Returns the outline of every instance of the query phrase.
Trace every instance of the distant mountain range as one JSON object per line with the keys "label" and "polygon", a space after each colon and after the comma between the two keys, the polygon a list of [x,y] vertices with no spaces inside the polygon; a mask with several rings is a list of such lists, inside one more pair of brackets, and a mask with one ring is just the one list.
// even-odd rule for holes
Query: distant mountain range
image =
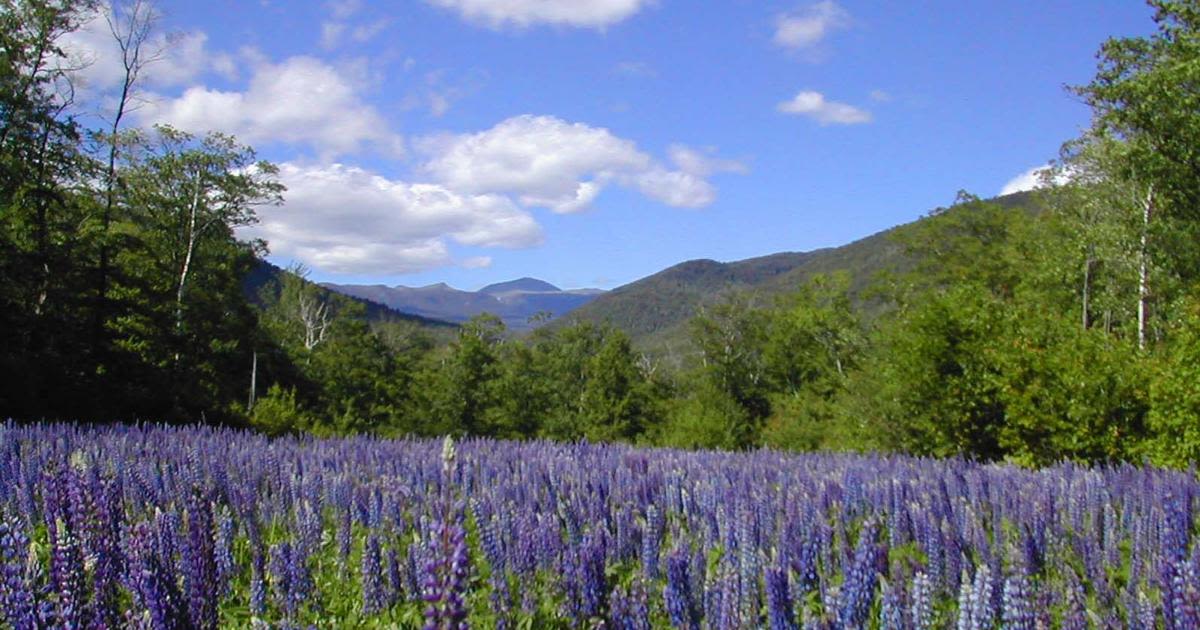
{"label": "distant mountain range", "polygon": [[[362,305],[366,319],[369,323],[406,322],[425,330],[436,338],[449,339],[458,328],[457,324],[450,322],[396,310],[376,301],[347,295],[343,298]],[[243,289],[248,299],[262,308],[266,299],[274,300],[278,298],[285,277],[292,273],[263,260],[259,260],[243,282]],[[319,290],[327,294],[333,293],[330,289],[318,286]]]}
{"label": "distant mountain range", "polygon": [[324,287],[342,294],[384,305],[394,310],[433,319],[461,323],[480,313],[486,312],[496,315],[512,330],[529,330],[536,326],[530,319],[541,313],[547,313],[551,319],[562,316],[606,293],[599,289],[563,290],[545,281],[527,277],[521,279],[489,285],[477,291],[463,291],[442,283],[420,287],[372,285],[348,285],[324,283]]}

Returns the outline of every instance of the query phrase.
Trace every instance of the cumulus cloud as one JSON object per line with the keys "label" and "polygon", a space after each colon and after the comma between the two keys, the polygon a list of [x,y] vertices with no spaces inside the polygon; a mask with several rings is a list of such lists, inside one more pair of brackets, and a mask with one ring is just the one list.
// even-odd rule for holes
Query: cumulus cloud
{"label": "cumulus cloud", "polygon": [[277,142],[312,146],[324,159],[355,153],[370,145],[382,154],[399,155],[404,151],[400,136],[390,131],[387,122],[376,109],[362,100],[351,80],[354,73],[308,56],[296,56],[277,64],[261,59],[252,59],[253,74],[245,91],[223,91],[199,86],[190,88],[177,98],[155,98],[140,111],[143,122],[168,124],[187,131],[202,133],[213,130],[229,133],[248,143]]}
{"label": "cumulus cloud", "polygon": [[869,112],[848,104],[827,100],[821,93],[813,91],[802,91],[790,100],[780,103],[777,107],[778,111],[789,114],[801,115],[814,119],[823,126],[833,124],[846,125],[868,123],[873,119]]}
{"label": "cumulus cloud", "polygon": [[[114,15],[109,6],[92,13],[78,29],[65,34],[58,41],[65,55],[59,62],[63,67],[72,69],[71,73],[77,87],[88,93],[101,93],[122,86],[125,74],[121,53],[109,22],[119,27],[130,18],[126,14]],[[138,79],[145,85],[160,87],[185,85],[207,72],[215,71],[224,76],[223,59],[207,50],[207,35],[199,31],[168,33],[153,33],[141,46],[141,59],[145,65]],[[157,18],[150,16],[151,22]]]}
{"label": "cumulus cloud", "polygon": [[422,167],[423,172],[452,189],[470,193],[496,193],[514,195],[523,205],[545,207],[562,214],[586,209],[606,185],[615,184],[635,189],[656,200],[676,207],[699,207],[710,204],[715,198],[715,188],[704,178],[717,170],[730,170],[712,155],[686,155],[683,159],[696,158],[685,168],[671,169],[638,148],[634,142],[614,135],[606,129],[568,122],[549,116],[522,115],[508,119],[480,133],[427,137],[418,142],[418,148],[429,157]]}
{"label": "cumulus cloud", "polygon": [[707,177],[713,174],[723,172],[744,174],[749,170],[741,161],[721,158],[716,155],[716,149],[712,147],[697,149],[680,144],[675,144],[669,148],[668,153],[671,160],[680,171],[699,177]]}
{"label": "cumulus cloud", "polygon": [[818,45],[831,31],[849,26],[850,18],[847,12],[831,0],[824,1],[790,12],[783,13],[776,16],[773,42],[779,46],[795,50],[810,49]]}
{"label": "cumulus cloud", "polygon": [[[284,206],[264,208],[260,213],[260,223],[246,230],[247,236],[267,239],[274,254],[297,260],[330,273],[383,274],[411,273],[453,263],[448,242],[484,247],[523,248],[540,244],[543,232],[532,216],[504,196],[492,194],[462,194],[440,185],[396,181],[358,167],[335,164],[315,167],[286,162],[280,166],[280,181],[288,187]],[[462,261],[464,266],[484,266],[486,256]]]}
{"label": "cumulus cloud", "polygon": [[458,12],[465,19],[497,29],[509,26],[521,28],[539,24],[601,29],[625,20],[653,2],[653,0],[425,0],[429,4]]}
{"label": "cumulus cloud", "polygon": [[1051,167],[1048,163],[1028,169],[1010,180],[1002,187],[999,195],[1005,195],[1033,190],[1053,185],[1062,185],[1067,183],[1077,172],[1070,171],[1057,174],[1047,179],[1051,172]]}

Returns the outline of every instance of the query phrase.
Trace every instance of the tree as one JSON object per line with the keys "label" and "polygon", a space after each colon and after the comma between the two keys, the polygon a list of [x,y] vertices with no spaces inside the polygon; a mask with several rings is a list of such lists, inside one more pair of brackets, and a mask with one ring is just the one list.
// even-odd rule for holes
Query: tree
{"label": "tree", "polygon": [[233,137],[214,132],[199,140],[190,134],[165,126],[157,126],[154,138],[147,143],[145,153],[134,158],[130,168],[129,205],[143,226],[144,244],[157,253],[156,258],[173,270],[174,321],[177,332],[183,332],[185,301],[197,264],[202,264],[198,257],[207,241],[229,242],[236,238],[233,230],[256,223],[256,206],[281,203],[284,187],[277,180],[278,169],[268,162],[258,161],[252,149],[238,144]]}
{"label": "tree", "polygon": [[[213,405],[214,401],[243,401],[245,389],[244,375],[251,365],[256,322],[243,294],[242,283],[262,245],[240,240],[235,229],[254,223],[258,205],[280,202],[283,187],[275,179],[275,167],[255,160],[253,151],[225,135],[211,134],[202,140],[164,126],[125,154],[125,182],[122,204],[128,213],[115,228],[129,245],[115,252],[116,262],[124,272],[112,290],[121,312],[111,324],[119,360],[126,364],[124,377],[134,381],[163,380],[161,391],[171,395],[162,417],[187,417]],[[141,401],[140,414],[162,407],[150,401]]]}
{"label": "tree", "polygon": [[641,435],[647,426],[654,423],[650,386],[638,366],[638,359],[626,334],[610,329],[605,332],[599,351],[587,361],[585,385],[581,397],[584,434],[592,441],[631,441]]}
{"label": "tree", "polygon": [[742,412],[729,417],[727,429],[732,446],[740,448],[749,447],[757,442],[762,423],[770,412],[766,366],[763,357],[766,333],[764,312],[751,306],[746,295],[731,295],[725,301],[705,310],[691,322],[692,338],[701,355],[700,375],[712,393],[728,398]]}
{"label": "tree", "polygon": [[1185,308],[1186,315],[1178,321],[1173,331],[1173,343],[1155,371],[1150,391],[1151,406],[1148,421],[1151,438],[1147,449],[1151,457],[1159,464],[1185,467],[1200,460],[1200,389],[1196,388],[1200,380],[1200,297],[1193,295]]}
{"label": "tree", "polygon": [[[1099,67],[1091,83],[1074,89],[1093,109],[1094,120],[1090,135],[1122,144],[1122,157],[1113,163],[1110,174],[1138,189],[1140,200],[1136,207],[1141,220],[1138,248],[1137,335],[1141,349],[1149,343],[1152,305],[1168,311],[1176,305],[1183,290],[1200,276],[1200,253],[1194,245],[1200,235],[1200,7],[1187,0],[1151,0],[1158,31],[1150,37],[1116,38],[1105,41],[1099,53]],[[1165,274],[1156,284],[1151,276],[1155,263]]]}
{"label": "tree", "polygon": [[6,0],[0,3],[0,280],[0,403],[8,414],[34,416],[74,413],[95,387],[95,373],[81,323],[86,309],[82,299],[83,271],[91,255],[87,224],[85,161],[80,149],[80,127],[69,113],[75,99],[60,43],[62,35],[77,28],[91,3],[84,1]]}
{"label": "tree", "polygon": [[475,316],[463,325],[456,340],[452,343],[445,358],[440,363],[433,379],[431,397],[431,425],[429,434],[490,435],[494,430],[489,421],[493,414],[489,412],[494,406],[495,386],[499,371],[499,348],[504,340],[505,327],[499,318],[489,314]]}
{"label": "tree", "polygon": [[998,439],[1005,422],[1005,411],[999,395],[998,377],[999,371],[995,347],[1007,336],[1002,304],[990,292],[970,284],[924,295],[914,306],[897,314],[893,323],[885,328],[876,350],[883,359],[868,364],[882,374],[880,379],[858,381],[875,389],[855,393],[871,401],[875,425],[894,432],[894,443],[909,452],[940,456],[969,455],[985,459],[997,459],[1003,455]]}

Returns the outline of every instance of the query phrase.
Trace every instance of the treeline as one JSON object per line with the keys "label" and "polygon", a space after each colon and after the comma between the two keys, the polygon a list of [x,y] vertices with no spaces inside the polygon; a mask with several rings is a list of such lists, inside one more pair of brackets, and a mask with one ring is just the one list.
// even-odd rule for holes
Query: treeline
{"label": "treeline", "polygon": [[116,16],[113,35],[127,53],[125,83],[101,129],[87,129],[77,117],[58,39],[85,19],[91,2],[4,1],[0,29],[0,414],[22,419],[143,420],[250,425],[271,433],[473,434],[515,438],[618,440],[686,447],[894,450],[1041,464],[1063,458],[1085,460],[1144,459],[1182,466],[1200,456],[1200,32],[1200,9],[1192,2],[1154,2],[1159,29],[1151,38],[1112,40],[1102,47],[1096,79],[1074,91],[1094,109],[1094,126],[1066,147],[1029,212],[962,195],[956,204],[895,232],[909,265],[875,281],[869,312],[849,295],[847,277],[819,277],[781,301],[736,294],[705,310],[691,324],[693,355],[670,368],[637,350],[625,332],[585,323],[539,329],[524,339],[513,338],[494,317],[475,318],[446,344],[413,322],[369,322],[361,306],[310,284],[296,268],[247,299],[244,281],[267,245],[237,239],[237,228],[254,223],[256,207],[283,201],[274,167],[231,138],[217,134],[199,138],[171,129],[126,130],[121,121],[143,66],[134,52],[146,39],[148,14]]}
{"label": "treeline", "polygon": [[91,129],[79,122],[85,107],[74,102],[73,61],[61,48],[62,37],[93,16],[98,4],[85,0],[13,0],[0,3],[0,414],[18,418],[66,418],[96,421],[141,419],[232,422],[239,416],[227,401],[246,397],[245,372],[259,333],[256,315],[242,294],[242,282],[263,245],[239,241],[233,231],[254,221],[254,208],[282,200],[273,165],[256,160],[253,150],[217,133],[200,139],[172,129],[127,130],[123,122],[137,92],[138,78],[154,55],[145,49],[152,17],[148,3],[111,15],[114,39],[124,51],[122,87],[98,100],[113,103]]}

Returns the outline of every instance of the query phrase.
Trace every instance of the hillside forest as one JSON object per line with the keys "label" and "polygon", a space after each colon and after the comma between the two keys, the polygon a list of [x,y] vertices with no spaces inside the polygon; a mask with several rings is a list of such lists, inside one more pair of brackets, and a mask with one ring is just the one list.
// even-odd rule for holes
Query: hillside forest
{"label": "hillside forest", "polygon": [[1152,0],[1157,28],[1151,37],[1108,40],[1099,50],[1093,80],[1068,89],[1093,111],[1090,129],[1065,141],[1041,188],[1016,205],[960,193],[953,204],[888,234],[903,255],[891,267],[869,274],[852,266],[810,278],[782,295],[719,291],[688,323],[687,350],[667,356],[607,321],[570,318],[515,336],[495,317],[483,315],[457,327],[371,314],[369,305],[323,290],[297,268],[250,282],[270,244],[239,239],[239,229],[256,222],[256,209],[287,200],[274,167],[232,136],[128,127],[127,115],[147,62],[148,14],[134,12],[112,22],[124,52],[125,83],[103,120],[81,115],[58,42],[93,8],[87,0],[3,0],[0,26],[0,417],[97,423],[146,421],[252,427],[271,434],[476,435],[523,439],[618,441],[686,448],[875,450],[1043,465],[1058,461],[1143,461],[1185,467],[1200,454],[1200,2]]}

